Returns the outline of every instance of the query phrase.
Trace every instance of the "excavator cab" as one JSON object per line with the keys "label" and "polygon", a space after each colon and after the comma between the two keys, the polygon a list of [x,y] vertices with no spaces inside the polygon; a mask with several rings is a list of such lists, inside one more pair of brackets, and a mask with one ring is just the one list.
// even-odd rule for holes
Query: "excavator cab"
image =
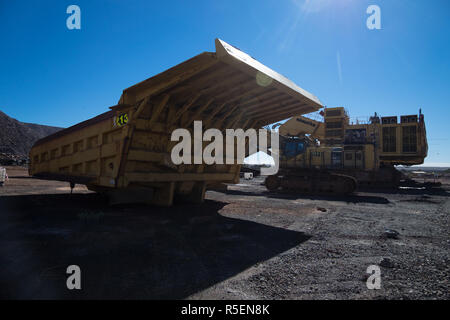
{"label": "excavator cab", "polygon": [[282,150],[281,155],[288,159],[293,158],[305,152],[307,145],[305,139],[301,139],[293,137],[288,137],[290,138],[284,138],[281,145]]}
{"label": "excavator cab", "polygon": [[338,169],[342,168],[343,164],[342,162],[343,162],[342,156],[343,154],[343,148],[341,147],[333,147],[331,153],[331,168],[336,169]]}

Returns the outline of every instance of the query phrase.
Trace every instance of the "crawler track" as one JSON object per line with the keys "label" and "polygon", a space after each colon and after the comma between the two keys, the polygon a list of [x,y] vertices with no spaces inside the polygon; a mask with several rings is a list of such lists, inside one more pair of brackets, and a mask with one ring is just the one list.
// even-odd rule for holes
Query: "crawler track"
{"label": "crawler track", "polygon": [[277,175],[268,176],[265,181],[265,185],[269,191],[275,192],[280,190],[290,192],[314,194],[337,194],[341,195],[350,194],[356,190],[357,184],[356,179],[350,176],[341,174],[331,173],[327,171],[306,170],[296,171],[286,171]]}

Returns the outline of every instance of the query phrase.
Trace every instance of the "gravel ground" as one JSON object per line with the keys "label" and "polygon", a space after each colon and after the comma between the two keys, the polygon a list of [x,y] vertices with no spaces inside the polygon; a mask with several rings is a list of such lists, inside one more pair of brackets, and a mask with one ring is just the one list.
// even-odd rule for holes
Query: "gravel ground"
{"label": "gravel ground", "polygon": [[[102,197],[78,186],[71,196],[66,183],[39,180],[28,178],[24,168],[7,168],[10,179],[0,192],[0,298],[26,299],[96,299],[100,298],[121,299],[416,299],[449,299],[450,258],[449,215],[449,185],[430,190],[414,189],[357,193],[349,197],[319,197],[269,193],[262,185],[262,177],[231,186],[224,192],[208,191],[206,203],[199,205],[178,203],[169,209],[136,205],[110,207]],[[72,264],[78,264],[82,271],[82,291],[66,290],[66,267]],[[381,290],[368,290],[366,284],[368,265],[379,265],[381,270]],[[398,238],[387,238],[386,229],[398,231]]]}

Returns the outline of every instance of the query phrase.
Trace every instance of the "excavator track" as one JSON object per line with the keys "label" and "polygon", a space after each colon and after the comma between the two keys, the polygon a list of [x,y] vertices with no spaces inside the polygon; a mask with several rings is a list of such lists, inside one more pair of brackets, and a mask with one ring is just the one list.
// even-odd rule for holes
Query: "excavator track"
{"label": "excavator track", "polygon": [[325,194],[344,195],[353,193],[356,189],[357,185],[356,179],[350,176],[341,174],[331,173],[327,171],[322,171],[307,170],[299,172],[286,172],[275,175],[268,176],[265,181],[265,185],[268,190],[272,192],[279,192],[277,191],[311,194]]}
{"label": "excavator track", "polygon": [[358,188],[367,189],[372,189],[383,188],[393,189],[398,188],[401,184],[401,180],[404,179],[402,173],[392,166],[393,167],[385,167],[381,168],[376,171],[369,172],[362,170],[342,170],[335,173],[351,176],[355,178],[358,182]]}

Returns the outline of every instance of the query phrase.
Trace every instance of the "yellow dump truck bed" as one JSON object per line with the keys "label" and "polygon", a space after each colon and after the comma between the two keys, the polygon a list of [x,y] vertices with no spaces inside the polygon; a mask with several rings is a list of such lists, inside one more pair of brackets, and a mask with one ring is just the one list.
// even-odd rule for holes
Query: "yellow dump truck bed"
{"label": "yellow dump truck bed", "polygon": [[236,183],[239,179],[240,165],[173,164],[170,157],[171,150],[175,143],[170,140],[171,132],[177,128],[185,128],[192,130],[194,120],[202,120],[203,129],[257,128],[293,116],[318,110],[322,105],[316,97],[300,88],[288,79],[263,65],[248,55],[221,40],[216,39],[216,52],[205,52],[157,75],[124,90],[118,103],[107,112],[40,140],[35,144],[30,152],[30,174],[41,178],[85,184],[92,190],[108,193],[119,201],[129,198],[139,197],[147,202],[163,205],[171,205],[175,194],[194,201],[202,201],[207,187],[221,182]]}

